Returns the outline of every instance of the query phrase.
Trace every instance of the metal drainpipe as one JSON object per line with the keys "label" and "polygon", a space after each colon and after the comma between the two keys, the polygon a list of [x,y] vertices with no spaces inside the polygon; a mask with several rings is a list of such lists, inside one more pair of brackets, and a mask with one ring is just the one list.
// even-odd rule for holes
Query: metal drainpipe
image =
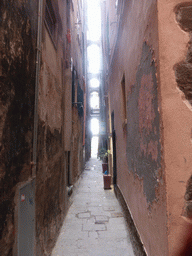
{"label": "metal drainpipe", "polygon": [[36,64],[36,71],[35,90],[35,97],[34,116],[34,124],[33,143],[33,151],[32,170],[32,177],[35,177],[36,175],[36,168],[37,162],[36,164],[37,158],[37,140],[38,122],[38,102],[39,84],[39,76],[40,70],[41,52],[42,33],[42,22],[43,4],[43,0],[39,0],[38,13],[38,19],[37,44]]}

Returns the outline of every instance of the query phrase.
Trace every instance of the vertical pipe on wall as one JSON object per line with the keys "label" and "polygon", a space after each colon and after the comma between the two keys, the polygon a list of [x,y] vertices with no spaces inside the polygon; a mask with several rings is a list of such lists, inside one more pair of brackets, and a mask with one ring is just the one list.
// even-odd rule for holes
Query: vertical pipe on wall
{"label": "vertical pipe on wall", "polygon": [[42,23],[43,5],[43,0],[39,0],[38,13],[38,19],[37,38],[37,44],[36,63],[36,71],[35,90],[35,97],[34,116],[34,124],[33,143],[33,151],[32,170],[32,176],[35,177],[36,175],[36,168],[37,150],[37,139],[38,121],[38,101],[39,83],[40,64],[41,51],[42,33]]}

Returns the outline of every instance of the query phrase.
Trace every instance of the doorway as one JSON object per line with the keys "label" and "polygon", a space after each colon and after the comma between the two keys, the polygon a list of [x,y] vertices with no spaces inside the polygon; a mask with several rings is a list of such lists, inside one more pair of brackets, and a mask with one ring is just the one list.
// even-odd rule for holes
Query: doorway
{"label": "doorway", "polygon": [[116,135],[114,123],[114,110],[111,114],[111,122],[112,132],[112,136],[113,152],[113,181],[114,187],[117,183],[117,175],[116,160]]}
{"label": "doorway", "polygon": [[22,256],[23,255],[28,256],[35,255],[35,180],[32,180],[32,181],[26,184],[19,189],[19,196],[18,227],[18,256]]}

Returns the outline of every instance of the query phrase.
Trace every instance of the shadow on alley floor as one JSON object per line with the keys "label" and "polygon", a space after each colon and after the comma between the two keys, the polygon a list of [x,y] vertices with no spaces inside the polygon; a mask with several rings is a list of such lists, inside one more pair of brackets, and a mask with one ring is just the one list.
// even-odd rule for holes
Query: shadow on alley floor
{"label": "shadow on alley floor", "polygon": [[142,254],[134,253],[134,249],[131,242],[131,237],[128,231],[126,222],[123,215],[123,211],[116,197],[113,189],[109,190],[104,190],[103,187],[102,162],[96,159],[91,159],[86,165],[85,169],[78,182],[71,198],[72,202],[62,227],[56,244],[52,252],[52,256],[125,256],[144,255]]}

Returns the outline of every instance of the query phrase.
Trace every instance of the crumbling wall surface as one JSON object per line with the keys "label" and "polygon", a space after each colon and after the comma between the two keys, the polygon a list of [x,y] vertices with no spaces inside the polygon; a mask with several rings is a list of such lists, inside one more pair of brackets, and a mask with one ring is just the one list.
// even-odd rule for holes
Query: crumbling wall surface
{"label": "crumbling wall surface", "polygon": [[33,116],[34,110],[35,67],[36,27],[36,17],[35,12],[37,8],[37,1],[32,1],[9,0],[11,1],[2,0],[0,3],[0,89],[0,255],[12,255],[13,251],[13,246],[16,236],[15,232],[14,213],[15,206],[14,203],[14,198],[18,182],[26,181],[31,174],[30,166],[32,147]]}
{"label": "crumbling wall surface", "polygon": [[[163,155],[163,136],[161,127],[161,105],[159,71],[158,25],[157,12],[157,1],[149,0],[151,1],[128,1],[124,2],[124,9],[119,30],[117,43],[112,60],[109,85],[111,112],[114,110],[116,137],[117,171],[117,183],[127,203],[140,236],[148,255],[168,255],[167,225],[166,204],[166,192],[164,168]],[[127,133],[122,132],[125,128],[120,101],[123,101],[122,94],[121,82],[123,78],[125,79],[126,95],[127,125]]]}
{"label": "crumbling wall surface", "polygon": [[128,116],[127,117],[128,122],[127,127],[128,138],[127,139],[127,152],[128,166],[130,170],[134,170],[139,177],[143,179],[143,185],[144,193],[148,202],[152,204],[156,197],[156,186],[158,185],[159,171],[161,168],[161,155],[160,132],[160,121],[158,109],[158,103],[157,86],[155,62],[154,62],[150,48],[145,42],[143,45],[141,60],[136,75],[136,83],[133,87],[131,92],[128,96],[127,105]]}
{"label": "crumbling wall surface", "polygon": [[82,126],[82,118],[79,117],[78,110],[76,106],[73,106],[73,114],[72,121],[73,119],[72,128],[72,169],[72,184],[74,184],[77,180],[80,174],[81,174],[83,161],[82,154]]}
{"label": "crumbling wall surface", "polygon": [[51,36],[45,21],[43,23],[42,46],[41,68],[40,73],[39,92],[38,115],[38,142],[37,159],[36,190],[36,255],[50,255],[54,245],[65,215],[67,207],[66,180],[64,152],[64,98],[64,69],[66,68],[64,58],[64,48],[65,42],[64,40],[66,32],[66,15],[62,15],[66,11],[65,2],[61,1],[52,1],[52,3],[57,15],[57,39]]}
{"label": "crumbling wall surface", "polygon": [[181,233],[183,224],[181,216],[184,203],[184,198],[186,187],[186,183],[191,174],[192,151],[191,134],[192,120],[191,109],[191,33],[191,19],[192,1],[187,1],[171,0],[168,4],[166,0],[162,0],[158,2],[159,18],[158,16],[159,34],[159,50],[160,70],[161,90],[162,102],[161,100],[162,114],[162,118],[164,130],[164,155],[166,182],[167,198],[168,233],[169,251],[169,255],[175,255],[174,250],[182,242]]}
{"label": "crumbling wall surface", "polygon": [[[75,72],[75,76],[72,79],[74,84],[74,88],[72,90],[72,120],[71,143],[71,177],[71,182],[74,184],[77,180],[82,170],[83,164],[83,109],[79,103],[82,102],[83,104],[83,97],[84,93],[83,88],[83,80],[84,82],[83,73],[83,32],[83,26],[79,26],[79,24],[77,24],[77,20],[83,20],[83,14],[82,5],[79,4],[79,0],[74,0],[70,8],[71,38],[71,56]],[[70,125],[69,128],[70,130]]]}
{"label": "crumbling wall surface", "polygon": [[54,245],[62,223],[64,216],[66,208],[65,207],[65,188],[65,174],[63,169],[62,146],[62,137],[61,133],[56,129],[53,131],[51,131],[50,127],[46,125],[40,120],[38,130],[39,130],[38,155],[38,170],[37,174],[36,195],[36,224],[37,222],[36,231],[37,238],[36,243],[36,255],[49,255]]}
{"label": "crumbling wall surface", "polygon": [[[192,101],[192,39],[190,34],[189,39],[188,46],[188,50],[186,55],[185,60],[181,61],[174,66],[175,73],[176,79],[178,86],[184,94],[187,100],[191,103]],[[183,30],[191,34],[192,30],[192,26],[191,22],[192,16],[192,2],[187,2],[189,3],[184,3],[178,4],[175,8],[176,20],[181,28]]]}

